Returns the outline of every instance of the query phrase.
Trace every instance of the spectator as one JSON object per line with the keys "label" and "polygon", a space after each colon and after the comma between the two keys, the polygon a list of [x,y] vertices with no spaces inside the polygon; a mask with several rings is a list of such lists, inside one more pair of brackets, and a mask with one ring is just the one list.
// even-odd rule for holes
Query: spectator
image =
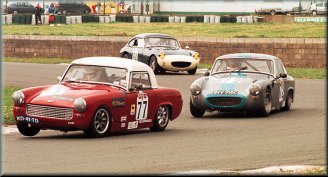
{"label": "spectator", "polygon": [[49,18],[49,25],[52,26],[54,25],[54,16],[56,12],[56,8],[55,10],[54,5],[55,4],[51,3],[49,9],[48,8]]}
{"label": "spectator", "polygon": [[39,3],[35,6],[34,10],[35,18],[36,25],[38,25],[39,20],[41,25],[42,24],[41,15],[41,8],[39,4]]}
{"label": "spectator", "polygon": [[95,5],[92,5],[92,13],[95,14],[96,14],[96,12],[97,4],[93,4]]}
{"label": "spectator", "polygon": [[227,64],[227,70],[239,70],[241,67],[241,61],[240,61],[237,59],[230,59]]}

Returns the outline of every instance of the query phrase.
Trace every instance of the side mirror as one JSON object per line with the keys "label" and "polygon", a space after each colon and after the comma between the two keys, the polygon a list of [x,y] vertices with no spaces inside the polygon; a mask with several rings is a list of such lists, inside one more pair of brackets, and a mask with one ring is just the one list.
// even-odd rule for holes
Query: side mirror
{"label": "side mirror", "polygon": [[286,78],[287,76],[287,74],[283,73],[282,72],[279,76],[282,78]]}
{"label": "side mirror", "polygon": [[191,48],[189,46],[185,46],[185,49],[189,50]]}
{"label": "side mirror", "polygon": [[209,76],[210,74],[211,73],[207,70],[204,74],[204,76]]}
{"label": "side mirror", "polygon": [[59,83],[62,79],[62,77],[58,76],[57,79]]}

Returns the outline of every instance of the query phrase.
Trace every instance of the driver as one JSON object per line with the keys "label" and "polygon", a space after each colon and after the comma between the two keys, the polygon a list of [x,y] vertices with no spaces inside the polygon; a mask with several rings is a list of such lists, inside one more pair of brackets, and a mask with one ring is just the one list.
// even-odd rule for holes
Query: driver
{"label": "driver", "polygon": [[241,61],[237,59],[230,59],[232,60],[228,60],[227,63],[227,70],[239,70],[241,67]]}
{"label": "driver", "polygon": [[102,77],[102,68],[92,67],[87,67],[83,70],[85,70],[83,79],[87,81],[91,81],[100,82],[103,80]]}

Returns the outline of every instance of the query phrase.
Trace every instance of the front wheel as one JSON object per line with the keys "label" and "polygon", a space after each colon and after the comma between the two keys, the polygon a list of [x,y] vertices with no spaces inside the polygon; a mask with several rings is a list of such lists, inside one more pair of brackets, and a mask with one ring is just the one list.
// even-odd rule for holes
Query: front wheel
{"label": "front wheel", "polygon": [[40,129],[39,127],[35,126],[32,125],[24,122],[18,122],[17,125],[17,127],[20,133],[25,136],[34,136],[39,133]]}
{"label": "front wheel", "polygon": [[128,54],[126,53],[121,57],[124,58],[129,59],[128,56]]}
{"label": "front wheel", "polygon": [[165,130],[166,126],[167,127],[169,120],[170,113],[169,110],[168,106],[164,105],[162,106],[160,106],[157,111],[156,116],[154,120],[153,126],[151,127],[150,128],[151,131],[161,131]]}
{"label": "front wheel", "polygon": [[151,69],[152,69],[155,74],[158,74],[160,71],[160,66],[158,65],[157,58],[155,56],[151,56],[151,58],[149,60],[149,65]]}
{"label": "front wheel", "polygon": [[276,14],[276,12],[275,11],[271,11],[270,13],[272,16]]}
{"label": "front wheel", "polygon": [[317,15],[317,11],[312,11],[312,15],[314,16]]}
{"label": "front wheel", "polygon": [[188,71],[188,74],[193,75],[196,73],[197,69],[197,67],[193,69]]}
{"label": "front wheel", "polygon": [[269,89],[267,89],[265,95],[263,106],[261,110],[260,111],[260,115],[263,116],[267,117],[271,113],[272,105],[272,99],[271,94]]}
{"label": "front wheel", "polygon": [[105,136],[109,134],[111,125],[111,119],[112,117],[111,112],[104,108],[99,108],[95,113],[93,117],[87,130],[84,131],[85,134],[91,137],[95,137],[96,138]]}
{"label": "front wheel", "polygon": [[205,110],[200,109],[194,106],[190,98],[189,109],[190,107],[190,112],[192,115],[193,116],[197,118],[201,118],[205,113]]}

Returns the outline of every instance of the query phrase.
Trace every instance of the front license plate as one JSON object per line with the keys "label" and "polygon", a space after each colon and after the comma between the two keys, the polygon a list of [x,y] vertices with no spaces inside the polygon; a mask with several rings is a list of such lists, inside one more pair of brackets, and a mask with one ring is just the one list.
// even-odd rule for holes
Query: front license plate
{"label": "front license plate", "polygon": [[17,117],[17,121],[23,121],[24,122],[38,124],[39,122],[40,121],[36,118],[34,118],[27,116],[17,116],[16,119]]}

